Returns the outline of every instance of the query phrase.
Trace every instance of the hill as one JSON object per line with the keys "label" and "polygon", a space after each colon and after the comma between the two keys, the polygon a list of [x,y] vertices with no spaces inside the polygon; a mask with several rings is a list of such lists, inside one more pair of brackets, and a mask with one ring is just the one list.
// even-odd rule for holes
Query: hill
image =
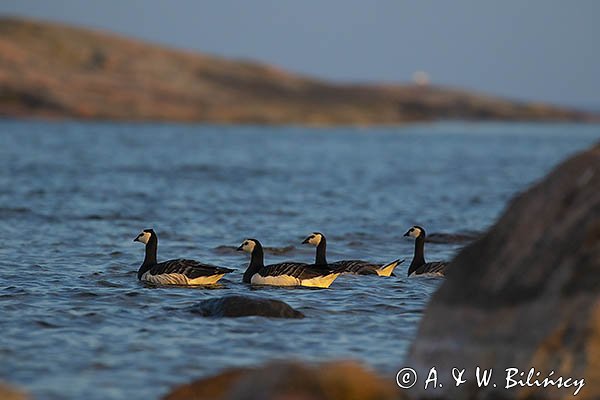
{"label": "hill", "polygon": [[223,123],[308,124],[316,125],[353,124],[395,124],[407,122],[447,119],[482,120],[563,120],[578,121],[591,119],[590,114],[542,104],[511,101],[448,88],[408,85],[337,84],[291,73],[260,63],[227,59],[203,54],[171,49],[102,32],[59,24],[12,18],[0,18],[0,116],[147,121],[201,121]]}

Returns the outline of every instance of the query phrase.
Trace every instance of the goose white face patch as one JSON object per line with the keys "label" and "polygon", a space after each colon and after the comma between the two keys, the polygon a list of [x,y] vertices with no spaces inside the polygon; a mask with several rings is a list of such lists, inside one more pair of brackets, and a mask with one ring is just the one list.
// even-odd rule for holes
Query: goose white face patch
{"label": "goose white face patch", "polygon": [[322,235],[318,233],[313,233],[310,237],[308,241],[308,243],[313,244],[311,245],[317,246],[319,245],[322,239]]}
{"label": "goose white face patch", "polygon": [[245,240],[242,244],[242,250],[249,253],[252,253],[256,245],[256,244],[254,241],[250,240]]}
{"label": "goose white face patch", "polygon": [[151,233],[147,232],[141,232],[139,236],[138,237],[138,241],[139,241],[144,244],[146,244],[148,243],[151,236]]}
{"label": "goose white face patch", "polygon": [[409,234],[410,237],[416,238],[420,236],[422,231],[418,228],[416,227],[412,227]]}

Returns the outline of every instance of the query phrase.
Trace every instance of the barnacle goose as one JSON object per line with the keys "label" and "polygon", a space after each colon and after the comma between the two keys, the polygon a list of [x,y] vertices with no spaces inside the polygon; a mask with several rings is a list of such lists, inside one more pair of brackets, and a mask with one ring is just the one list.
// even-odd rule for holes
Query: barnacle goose
{"label": "barnacle goose", "polygon": [[425,274],[443,276],[448,265],[448,262],[432,262],[426,263],[424,256],[424,246],[426,235],[425,230],[419,226],[413,226],[403,235],[415,238],[415,245],[414,256],[408,270],[408,276]]}
{"label": "barnacle goose", "polygon": [[138,279],[145,282],[164,285],[201,285],[214,284],[226,274],[232,272],[232,269],[201,263],[195,260],[183,259],[176,259],[163,262],[157,264],[157,253],[158,239],[156,233],[151,229],[145,229],[133,240],[145,244],[145,257],[143,262],[138,271]]}
{"label": "barnacle goose", "polygon": [[264,266],[264,252],[261,243],[255,239],[247,239],[236,249],[239,251],[244,251],[251,254],[251,259],[248,267],[243,277],[243,282],[259,285],[288,286],[301,286],[321,288],[328,288],[335,279],[339,276],[339,272],[335,272],[328,269],[318,268],[305,263],[286,262]]}
{"label": "barnacle goose", "polygon": [[316,252],[315,265],[321,267],[326,267],[337,272],[343,273],[363,275],[368,275],[391,276],[395,268],[404,261],[398,259],[386,264],[376,264],[360,260],[344,260],[328,263],[326,257],[326,238],[321,232],[314,232],[301,243],[316,245]]}

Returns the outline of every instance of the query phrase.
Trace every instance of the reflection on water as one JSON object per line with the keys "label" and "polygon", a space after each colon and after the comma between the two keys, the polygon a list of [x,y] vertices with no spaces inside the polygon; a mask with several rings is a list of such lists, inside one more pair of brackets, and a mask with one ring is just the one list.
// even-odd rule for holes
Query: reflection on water
{"label": "reflection on water", "polygon": [[[597,127],[572,125],[443,124],[381,129],[324,129],[122,124],[42,123],[5,121],[0,123],[0,240],[0,327],[0,378],[28,387],[40,399],[86,398],[93,399],[154,399],[175,384],[228,367],[287,357],[306,359],[356,358],[391,376],[400,366],[428,298],[440,281],[430,278],[408,280],[405,275],[412,253],[412,242],[401,235],[416,222],[434,233],[473,235],[490,225],[509,199],[565,157],[599,139]],[[327,234],[330,260],[356,258],[385,262],[400,257],[408,259],[392,278],[343,276],[327,290],[246,287],[240,283],[248,257],[233,250],[245,237],[256,237],[272,249],[266,253],[267,262],[314,259],[314,247],[301,246],[301,239],[316,229]],[[131,240],[142,228],[155,227],[160,239],[159,259],[188,257],[237,269],[214,288],[150,288],[136,282],[136,271],[143,258],[143,247]],[[189,312],[189,307],[201,300],[229,294],[247,294],[283,300],[307,315],[304,320],[276,320],[254,317],[238,319],[203,319]],[[465,242],[441,235],[425,249],[430,260],[447,259]]]}

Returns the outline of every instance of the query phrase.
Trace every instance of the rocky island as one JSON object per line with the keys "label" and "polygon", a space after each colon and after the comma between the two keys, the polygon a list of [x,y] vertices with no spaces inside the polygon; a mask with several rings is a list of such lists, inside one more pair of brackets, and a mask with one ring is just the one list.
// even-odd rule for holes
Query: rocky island
{"label": "rocky island", "polygon": [[221,123],[336,125],[390,125],[411,122],[439,120],[574,121],[597,120],[598,116],[544,104],[520,102],[471,93],[466,91],[429,85],[366,84],[345,84],[328,82],[288,72],[269,65],[243,60],[231,60],[199,53],[171,49],[98,31],[59,24],[5,17],[0,19],[0,116],[11,117],[61,118],[97,120],[202,122]]}

